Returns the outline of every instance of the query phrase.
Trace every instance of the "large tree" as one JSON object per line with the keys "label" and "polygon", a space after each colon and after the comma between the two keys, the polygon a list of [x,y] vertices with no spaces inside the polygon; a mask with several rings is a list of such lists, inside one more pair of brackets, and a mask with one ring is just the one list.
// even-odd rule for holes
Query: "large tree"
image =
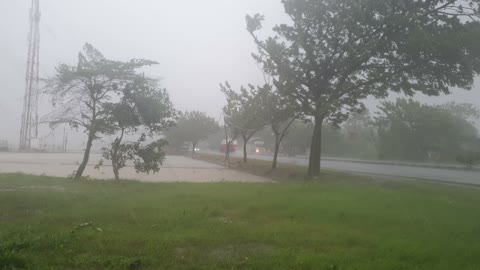
{"label": "large tree", "polygon": [[[158,172],[165,157],[165,153],[162,148],[169,143],[163,138],[159,139],[154,138],[156,134],[166,130],[172,126],[175,115],[175,111],[166,90],[158,87],[157,81],[140,75],[135,81],[126,85],[118,102],[114,102],[104,105],[108,113],[107,122],[110,127],[110,133],[116,137],[109,147],[103,148],[103,157],[108,160],[111,160],[113,172],[116,180],[120,179],[119,170],[126,166],[127,161],[133,161],[134,165],[136,171],[145,173]],[[127,137],[136,139],[134,141],[126,140]]]}
{"label": "large tree", "polygon": [[75,178],[81,177],[87,165],[93,141],[99,138],[99,134],[111,132],[110,122],[106,120],[110,117],[107,105],[114,99],[118,99],[126,85],[131,84],[138,76],[137,69],[157,63],[142,59],[133,59],[127,62],[108,60],[96,49],[87,42],[78,56],[78,61],[77,65],[59,64],[56,69],[56,75],[46,80],[46,91],[51,96],[52,104],[57,109],[43,118],[53,126],[61,124],[69,124],[72,128],[82,128],[87,135],[87,142],[82,161],[75,173]]}
{"label": "large tree", "polygon": [[167,139],[177,144],[181,144],[183,145],[186,141],[192,145],[192,156],[195,152],[195,150],[199,142],[207,139],[209,135],[214,133],[219,130],[219,126],[215,119],[206,115],[206,113],[197,111],[183,112],[178,119],[176,125],[167,132]]}
{"label": "large tree", "polygon": [[259,115],[261,112],[261,106],[259,97],[255,93],[255,87],[251,85],[247,86],[249,88],[241,87],[239,92],[233,90],[229,83],[228,82],[220,85],[222,91],[226,97],[227,104],[223,109],[226,121],[226,125],[243,139],[243,155],[244,153],[243,161],[247,163],[247,145],[250,139],[259,131],[265,128],[266,124],[264,120]]}
{"label": "large tree", "polygon": [[436,95],[450,92],[451,87],[470,89],[473,83],[474,76],[480,72],[480,43],[479,0],[431,0],[427,1],[407,0],[282,0],[286,12],[291,22],[274,27],[275,35],[263,40],[256,34],[262,27],[263,15],[247,16],[247,27],[259,49],[254,58],[263,65],[264,70],[272,75],[280,89],[284,89],[284,95],[294,97],[303,107],[303,111],[314,118],[315,129],[312,138],[308,174],[317,176],[320,171],[321,139],[321,128],[324,121],[339,122],[344,121],[349,115],[363,110],[362,100],[368,96],[385,97],[389,91],[401,92],[411,95],[418,91],[428,95]]}

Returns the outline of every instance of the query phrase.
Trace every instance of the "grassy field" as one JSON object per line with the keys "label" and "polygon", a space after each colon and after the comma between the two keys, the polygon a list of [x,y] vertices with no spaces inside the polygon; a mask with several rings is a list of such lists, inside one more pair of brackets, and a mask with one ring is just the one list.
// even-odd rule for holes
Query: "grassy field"
{"label": "grassy field", "polygon": [[480,269],[480,189],[409,182],[400,182],[365,179],[339,174],[325,174],[321,181],[313,182],[267,184],[246,184],[226,183],[204,184],[150,184],[124,181],[120,182],[87,181],[79,182],[64,179],[18,175],[0,175],[0,269],[266,269],[437,269]]}

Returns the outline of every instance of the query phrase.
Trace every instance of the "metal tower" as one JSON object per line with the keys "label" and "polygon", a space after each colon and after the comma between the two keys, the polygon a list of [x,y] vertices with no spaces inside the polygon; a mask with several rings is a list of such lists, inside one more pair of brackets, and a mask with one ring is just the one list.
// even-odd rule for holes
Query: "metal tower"
{"label": "metal tower", "polygon": [[28,36],[28,51],[25,81],[25,91],[21,126],[19,149],[22,151],[28,151],[32,149],[31,140],[38,137],[38,120],[39,82],[39,52],[40,34],[39,30],[40,14],[39,0],[32,0],[31,3],[29,20],[30,20]]}

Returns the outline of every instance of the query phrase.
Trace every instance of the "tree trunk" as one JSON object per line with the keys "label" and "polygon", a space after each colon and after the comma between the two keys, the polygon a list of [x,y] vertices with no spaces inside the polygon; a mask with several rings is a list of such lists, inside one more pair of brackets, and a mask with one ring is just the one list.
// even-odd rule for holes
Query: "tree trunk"
{"label": "tree trunk", "polygon": [[117,152],[118,154],[118,148],[119,144],[118,139],[115,141],[112,151],[113,149],[112,158],[112,167],[115,178],[115,180],[119,180],[119,169],[117,165],[118,157]]}
{"label": "tree trunk", "polygon": [[225,161],[227,162],[228,166],[228,168],[231,168],[230,158],[229,151],[227,148],[226,152]]}
{"label": "tree trunk", "polygon": [[82,162],[79,166],[75,174],[75,179],[79,179],[82,176],[88,162],[91,148],[93,143],[94,137],[94,135],[92,131],[90,131],[89,134],[86,147],[83,158]]}
{"label": "tree trunk", "polygon": [[[230,162],[229,149],[230,145],[229,142],[229,138],[227,129],[227,125],[225,124],[224,125],[225,139],[225,148],[226,146],[225,153],[225,162],[228,162],[228,166],[230,169]],[[224,123],[225,123],[226,123],[226,119],[224,115]]]}
{"label": "tree trunk", "polygon": [[124,134],[125,132],[125,128],[122,128],[121,132],[121,136],[118,138],[116,138],[113,144],[112,153],[112,168],[114,173],[115,179],[115,180],[119,180],[119,170],[122,168],[119,168],[118,164],[118,158],[119,160],[118,153],[119,147],[123,139]]}
{"label": "tree trunk", "polygon": [[276,143],[275,141],[274,157],[273,155],[272,170],[273,170],[277,168],[277,162],[279,149],[281,141],[277,138],[275,139]]}
{"label": "tree trunk", "polygon": [[323,118],[317,116],[316,118],[315,116],[315,125],[314,132],[312,138],[310,150],[309,164],[308,171],[308,176],[314,177],[320,175],[321,150],[322,134],[322,130]]}
{"label": "tree trunk", "polygon": [[244,144],[243,147],[243,155],[244,153],[243,162],[246,163],[247,161],[247,143],[248,139],[245,137],[243,137]]}
{"label": "tree trunk", "polygon": [[192,158],[193,158],[195,153],[196,153],[195,149],[197,144],[196,143],[192,143]]}
{"label": "tree trunk", "polygon": [[112,159],[112,165],[115,178],[115,180],[119,180],[120,179],[119,176],[119,170],[117,166],[116,166],[114,161]]}

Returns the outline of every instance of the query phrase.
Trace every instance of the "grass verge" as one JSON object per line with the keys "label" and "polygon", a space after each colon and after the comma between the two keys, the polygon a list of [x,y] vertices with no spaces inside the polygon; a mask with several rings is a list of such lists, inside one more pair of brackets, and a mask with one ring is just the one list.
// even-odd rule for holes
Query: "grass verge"
{"label": "grass verge", "polygon": [[85,181],[77,182],[58,178],[38,177],[15,174],[2,174],[0,178],[0,269],[326,269],[449,269],[480,269],[480,211],[480,189],[411,182],[377,181],[335,174],[325,175],[322,181],[297,183],[261,184],[218,183],[200,184],[155,184],[132,182]]}
{"label": "grass verge", "polygon": [[[295,182],[307,180],[306,173],[306,168],[298,165],[277,163],[277,170],[271,171],[272,161],[260,160],[250,158],[247,163],[243,163],[243,158],[235,157],[230,157],[231,164],[231,168],[237,170],[263,177],[265,177],[278,182],[288,182],[292,181]],[[196,153],[193,157],[195,159],[226,166],[225,157],[222,155],[200,153]],[[332,171],[325,173],[325,169],[321,174],[319,178],[326,177],[345,175],[344,173],[336,173]]]}

